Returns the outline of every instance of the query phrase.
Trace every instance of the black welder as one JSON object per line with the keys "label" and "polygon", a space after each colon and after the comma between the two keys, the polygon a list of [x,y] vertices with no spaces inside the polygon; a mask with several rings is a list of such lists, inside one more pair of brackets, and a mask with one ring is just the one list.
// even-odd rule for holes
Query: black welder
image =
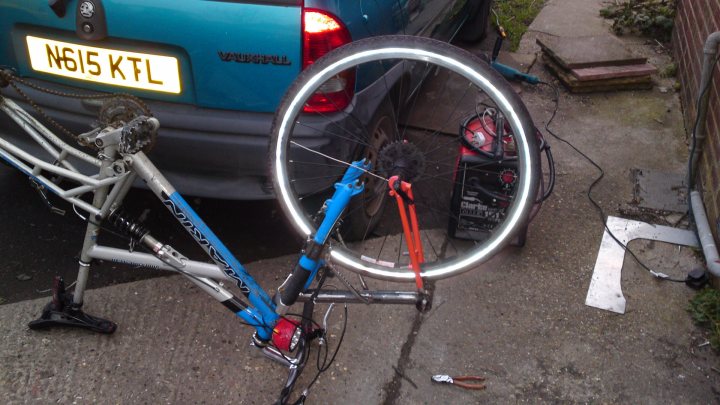
{"label": "black welder", "polygon": [[[490,108],[466,118],[460,127],[460,141],[451,205],[452,214],[449,221],[448,228],[449,235],[455,238],[479,241],[487,239],[492,231],[504,221],[510,201],[513,197],[518,180],[518,166],[515,139],[510,128],[506,123],[502,115],[494,109]],[[520,246],[524,244],[527,225],[512,243]]]}

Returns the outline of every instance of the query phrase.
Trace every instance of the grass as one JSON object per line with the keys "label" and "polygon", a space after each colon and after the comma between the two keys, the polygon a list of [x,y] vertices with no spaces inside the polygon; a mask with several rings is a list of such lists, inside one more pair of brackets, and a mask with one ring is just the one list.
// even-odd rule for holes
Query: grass
{"label": "grass", "polygon": [[494,21],[493,26],[496,26],[498,22],[504,28],[507,33],[507,40],[511,43],[510,51],[516,51],[523,34],[527,31],[529,25],[530,25],[544,5],[545,0],[494,0],[493,9],[490,18]]}
{"label": "grass", "polygon": [[703,326],[709,329],[711,335],[709,340],[712,347],[716,350],[720,350],[720,291],[713,288],[705,288],[698,293],[690,302],[688,310],[696,324]]}

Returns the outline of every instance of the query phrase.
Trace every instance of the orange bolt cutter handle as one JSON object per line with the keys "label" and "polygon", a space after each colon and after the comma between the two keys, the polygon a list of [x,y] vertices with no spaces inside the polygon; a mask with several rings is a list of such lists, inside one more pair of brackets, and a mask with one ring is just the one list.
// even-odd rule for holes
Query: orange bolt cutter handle
{"label": "orange bolt cutter handle", "polygon": [[423,290],[423,282],[420,274],[421,270],[420,266],[424,261],[424,257],[414,201],[411,184],[400,180],[398,176],[394,176],[389,179],[390,196],[396,199],[410,258],[411,266],[415,274],[416,285],[419,290]]}

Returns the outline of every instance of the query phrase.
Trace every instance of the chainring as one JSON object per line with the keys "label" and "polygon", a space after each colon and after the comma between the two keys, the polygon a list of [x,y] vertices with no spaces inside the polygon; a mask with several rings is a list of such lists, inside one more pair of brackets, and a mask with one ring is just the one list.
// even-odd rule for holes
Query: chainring
{"label": "chainring", "polygon": [[116,126],[122,123],[126,123],[141,115],[146,115],[146,107],[139,102],[131,98],[121,97],[107,99],[102,105],[98,115],[98,121],[103,126]]}

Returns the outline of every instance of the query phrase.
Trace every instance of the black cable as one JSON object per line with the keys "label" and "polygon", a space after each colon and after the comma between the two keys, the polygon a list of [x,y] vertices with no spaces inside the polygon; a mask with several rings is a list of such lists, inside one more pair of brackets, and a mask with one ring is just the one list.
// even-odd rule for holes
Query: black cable
{"label": "black cable", "polygon": [[[554,159],[549,145],[544,138],[541,138],[541,142],[540,149],[542,151],[544,150],[546,155],[546,159],[548,163],[548,185],[543,195],[537,202],[541,203],[548,199],[554,190],[556,173],[555,168]],[[545,187],[544,179],[542,182],[543,188]]]}
{"label": "black cable", "polygon": [[320,358],[321,354],[319,349],[316,360],[316,366],[318,371],[306,388],[304,390],[300,397],[294,404],[302,404],[305,399],[306,399],[307,393],[310,389],[317,381],[320,375],[329,369],[333,363],[343,342],[347,328],[348,312],[347,304],[344,305],[344,317],[343,328],[338,343],[332,356],[328,362],[327,358],[329,351],[328,345],[328,340],[325,336],[326,344],[323,359],[321,364]]}
{"label": "black cable", "polygon": [[315,327],[320,327],[320,325],[312,318],[296,313],[288,313],[279,317],[282,318],[286,320],[291,321],[292,320],[288,317],[296,317],[302,320],[306,321],[310,323]]}
{"label": "black cable", "polygon": [[[311,383],[308,387],[308,390],[319,376],[319,374],[324,372],[328,370],[334,361],[336,357],[343,342],[346,331],[348,318],[348,314],[347,303],[344,306],[344,311],[343,328],[341,334],[339,338],[338,343],[332,356],[328,362],[327,359],[327,354],[329,350],[326,345],[326,354],[321,367],[318,361],[318,374]],[[319,351],[318,353],[318,360],[319,358]]]}
{"label": "black cable", "polygon": [[663,277],[660,273],[654,271],[641,261],[631,249],[617,238],[608,227],[606,222],[604,210],[592,197],[592,192],[595,186],[604,178],[605,172],[597,163],[567,140],[562,138],[552,131],[549,127],[556,116],[559,108],[559,103],[560,93],[558,87],[552,84],[542,81],[538,82],[549,87],[555,92],[555,98],[554,100],[555,106],[551,117],[545,125],[545,130],[556,139],[566,144],[598,170],[600,174],[591,184],[588,189],[586,194],[589,200],[599,213],[600,219],[603,224],[605,230],[617,244],[630,254],[637,263],[654,277],[659,280],[685,283],[685,279],[674,279],[667,276]]}

